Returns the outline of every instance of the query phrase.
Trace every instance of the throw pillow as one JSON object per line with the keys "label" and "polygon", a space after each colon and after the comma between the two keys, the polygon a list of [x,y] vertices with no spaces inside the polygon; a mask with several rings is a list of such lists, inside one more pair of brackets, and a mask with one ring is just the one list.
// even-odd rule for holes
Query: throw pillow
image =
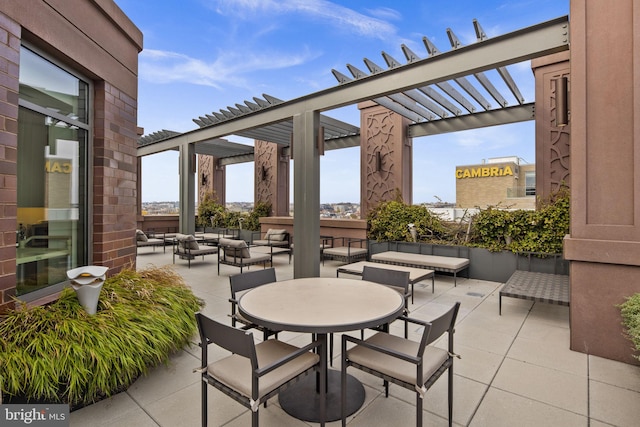
{"label": "throw pillow", "polygon": [[187,235],[184,239],[184,247],[193,250],[199,250],[199,246],[195,238],[195,236],[191,235]]}
{"label": "throw pillow", "polygon": [[228,239],[222,238],[219,241],[219,246],[230,249],[225,251],[224,255],[226,260],[227,255],[232,258],[234,257],[246,258],[250,258],[251,255],[246,242],[243,240]]}
{"label": "throw pillow", "polygon": [[284,229],[269,229],[266,234],[266,238],[267,240],[276,241],[284,241],[286,236],[286,230]]}
{"label": "throw pillow", "polygon": [[141,230],[136,230],[136,240],[142,242],[147,242],[148,240],[148,238],[145,233]]}

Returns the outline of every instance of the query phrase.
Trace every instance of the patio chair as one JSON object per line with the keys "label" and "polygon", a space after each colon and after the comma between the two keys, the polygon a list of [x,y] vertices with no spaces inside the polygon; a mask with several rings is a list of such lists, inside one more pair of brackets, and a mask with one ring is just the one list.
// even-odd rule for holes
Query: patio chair
{"label": "patio chair", "polygon": [[[347,264],[360,260],[366,260],[368,256],[368,240],[359,238],[349,238],[341,237],[341,238],[332,238],[332,246],[322,250],[322,256],[321,256],[323,264],[325,259],[328,259],[341,261]],[[341,240],[340,244],[335,243],[336,240]]]}
{"label": "patio chair", "polygon": [[229,276],[231,295],[229,301],[231,304],[231,312],[232,326],[235,327],[238,322],[244,325],[241,329],[257,329],[263,332],[263,339],[267,340],[270,335],[275,335],[276,340],[278,332],[258,325],[243,317],[237,310],[237,302],[240,296],[245,292],[256,287],[269,283],[276,282],[276,276],[275,269],[272,267],[265,269],[252,271]]}
{"label": "patio chair", "polygon": [[165,244],[165,240],[160,238],[150,237],[143,231],[138,229],[136,232],[136,250],[141,247],[153,247],[154,252],[157,246],[162,246],[166,252]]}
{"label": "patio chair", "polygon": [[220,265],[222,264],[239,267],[242,274],[243,268],[247,268],[253,265],[262,264],[265,269],[268,262],[272,266],[272,254],[257,253],[251,253],[250,249],[245,241],[240,239],[227,239],[221,238],[218,243],[218,248],[221,250],[218,253],[218,276],[220,273]]}
{"label": "patio chair", "polygon": [[[211,319],[200,313],[195,313],[201,341],[201,366],[193,371],[202,374],[201,393],[202,426],[206,427],[208,419],[208,385],[211,385],[252,411],[252,427],[259,427],[259,407],[263,403],[303,375],[315,369],[319,370],[321,375],[325,375],[326,369],[320,362],[320,356],[310,350],[320,351],[321,342],[315,341],[301,348],[285,343],[276,339],[270,339],[256,344],[251,332],[225,325]],[[212,343],[230,352],[231,355],[209,363],[208,356],[208,347]],[[322,426],[324,426],[325,402],[326,391],[323,386],[320,394]]]}
{"label": "patio chair", "polygon": [[188,268],[190,268],[190,261],[198,256],[202,256],[203,261],[205,255],[212,255],[218,253],[218,248],[205,245],[201,247],[198,243],[195,236],[191,235],[185,235],[179,234],[174,241],[173,250],[173,262],[175,265],[175,258],[177,254],[180,259],[188,259]]}
{"label": "patio chair", "polygon": [[[341,374],[342,426],[346,426],[346,415],[345,411],[347,394],[347,368],[351,366],[378,377],[384,379],[385,397],[388,397],[389,382],[399,385],[416,393],[416,426],[422,426],[423,400],[427,391],[445,371],[448,371],[448,416],[449,426],[452,427],[453,403],[453,358],[458,356],[454,353],[453,342],[454,327],[460,303],[456,302],[445,314],[430,322],[404,317],[407,321],[423,327],[420,343],[383,332],[378,332],[366,340],[362,340],[346,335],[342,336],[342,363]],[[448,332],[448,349],[442,349],[430,344],[444,334]],[[347,351],[347,343],[356,345]]]}
{"label": "patio chair", "polygon": [[[409,311],[408,302],[411,295],[409,290],[410,280],[410,273],[406,271],[401,271],[368,266],[363,266],[362,280],[378,283],[389,287],[399,292],[404,298],[405,303],[404,316],[409,316]],[[405,321],[404,337],[408,339],[408,323]],[[386,325],[375,329],[381,331],[388,327],[388,325]],[[361,331],[361,339],[364,339],[364,331]]]}
{"label": "patio chair", "polygon": [[[403,271],[392,270],[381,268],[366,266],[363,268],[362,279],[368,281],[385,285],[397,291],[404,296],[405,305],[404,316],[408,315],[408,299],[410,295],[409,288],[409,272]],[[334,339],[333,334],[329,335],[329,343],[330,365],[333,366],[332,362],[333,357]],[[379,331],[388,331],[388,325],[383,325],[372,329]],[[408,338],[408,324],[405,320],[404,337]],[[361,339],[364,339],[364,330],[361,330]]]}
{"label": "patio chair", "polygon": [[251,234],[254,236],[257,236],[257,238],[252,238],[252,244],[258,246],[263,246],[290,247],[290,236],[288,232],[284,229],[268,229],[262,239],[259,237],[262,237],[262,233],[258,231]]}

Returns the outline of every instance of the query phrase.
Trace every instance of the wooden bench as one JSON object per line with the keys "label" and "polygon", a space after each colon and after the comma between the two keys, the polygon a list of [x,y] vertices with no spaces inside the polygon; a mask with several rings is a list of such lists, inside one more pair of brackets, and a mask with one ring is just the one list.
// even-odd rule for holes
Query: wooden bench
{"label": "wooden bench", "polygon": [[567,275],[516,270],[510,277],[499,292],[499,313],[501,316],[502,300],[502,296],[569,306],[569,276]]}
{"label": "wooden bench", "polygon": [[441,272],[453,273],[454,277],[454,286],[457,286],[457,273],[466,269],[468,269],[470,261],[466,258],[422,254],[392,251],[387,251],[372,255],[370,259],[374,262],[395,265],[399,265],[418,268],[423,268]]}
{"label": "wooden bench", "polygon": [[362,261],[345,265],[336,269],[336,277],[339,277],[339,273],[362,276],[364,267],[369,266],[380,268],[385,268],[393,270],[404,271],[409,272],[409,283],[411,286],[411,302],[414,302],[413,293],[414,295],[414,284],[422,281],[430,277],[432,280],[432,293],[435,293],[435,288],[434,271],[429,269],[409,267],[405,266],[388,264],[383,267],[378,263],[366,261]]}

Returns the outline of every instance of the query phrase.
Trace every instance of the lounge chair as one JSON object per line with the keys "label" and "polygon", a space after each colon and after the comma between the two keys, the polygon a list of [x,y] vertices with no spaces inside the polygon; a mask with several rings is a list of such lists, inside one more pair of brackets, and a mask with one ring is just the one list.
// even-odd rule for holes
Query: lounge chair
{"label": "lounge chair", "polygon": [[166,252],[165,244],[165,240],[160,238],[148,237],[144,231],[138,229],[136,232],[136,253],[138,248],[143,247],[153,247],[154,252],[157,246],[162,246],[165,252]]}

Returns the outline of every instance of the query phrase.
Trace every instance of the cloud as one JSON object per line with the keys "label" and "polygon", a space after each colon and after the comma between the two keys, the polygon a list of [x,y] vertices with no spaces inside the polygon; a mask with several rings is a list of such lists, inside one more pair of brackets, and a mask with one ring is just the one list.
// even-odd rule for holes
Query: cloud
{"label": "cloud", "polygon": [[[351,9],[326,0],[291,0],[287,1],[275,0],[217,0],[212,2],[210,6],[218,13],[240,19],[249,19],[258,18],[263,20],[266,15],[277,15],[296,14],[306,16],[312,19],[319,20],[343,31],[346,30],[361,36],[375,38],[384,40],[395,35],[397,31],[396,27],[382,19],[362,14]],[[370,11],[371,14],[387,19],[398,19],[400,15],[391,8],[380,8]]]}
{"label": "cloud", "polygon": [[233,52],[220,52],[216,59],[209,61],[174,52],[150,49],[144,49],[139,56],[139,77],[147,81],[157,83],[174,83],[181,82],[218,88],[231,86],[242,87],[248,87],[247,74],[268,70],[280,69],[302,64],[316,56],[308,50],[304,50],[291,55],[271,52],[249,53],[238,54]]}

